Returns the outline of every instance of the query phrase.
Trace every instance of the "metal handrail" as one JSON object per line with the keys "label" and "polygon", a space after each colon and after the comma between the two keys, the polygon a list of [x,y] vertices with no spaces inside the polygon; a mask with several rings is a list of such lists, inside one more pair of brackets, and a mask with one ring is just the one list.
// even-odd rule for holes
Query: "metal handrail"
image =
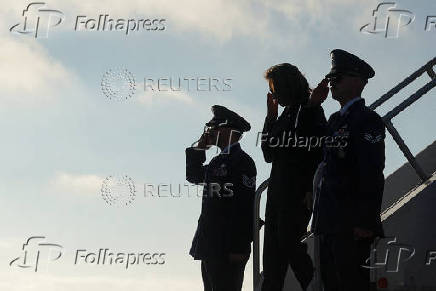
{"label": "metal handrail", "polygon": [[256,291],[260,286],[261,282],[260,263],[260,230],[261,226],[260,219],[260,206],[261,196],[268,186],[269,179],[266,179],[258,188],[255,193],[254,207],[253,242],[253,287]]}
{"label": "metal handrail", "polygon": [[436,57],[423,66],[406,78],[396,86],[383,95],[369,106],[370,109],[374,110],[381,105],[391,98],[394,95],[414,81],[416,79],[426,72],[433,80],[435,72],[431,69],[435,64],[436,66]]}
{"label": "metal handrail", "polygon": [[374,110],[385,102],[391,98],[401,90],[410,84],[423,74],[427,73],[431,80],[425,85],[394,108],[382,117],[388,132],[390,133],[402,152],[423,183],[431,177],[423,169],[414,156],[392,123],[392,119],[404,110],[411,105],[436,86],[436,77],[433,68],[436,64],[436,57],[406,78],[396,86],[383,95],[369,106],[370,109]]}

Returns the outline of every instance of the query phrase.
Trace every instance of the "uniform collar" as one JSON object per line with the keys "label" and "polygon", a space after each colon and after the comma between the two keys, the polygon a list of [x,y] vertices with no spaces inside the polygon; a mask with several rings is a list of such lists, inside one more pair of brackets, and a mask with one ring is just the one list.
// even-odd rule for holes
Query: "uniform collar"
{"label": "uniform collar", "polygon": [[358,101],[362,100],[363,98],[362,99],[359,95],[358,97],[356,97],[348,101],[340,110],[340,115],[343,116],[348,110],[352,105]]}
{"label": "uniform collar", "polygon": [[239,142],[237,142],[232,144],[231,144],[226,147],[222,150],[220,154],[227,154],[229,153],[231,148],[234,148],[234,150],[240,148],[240,146]]}

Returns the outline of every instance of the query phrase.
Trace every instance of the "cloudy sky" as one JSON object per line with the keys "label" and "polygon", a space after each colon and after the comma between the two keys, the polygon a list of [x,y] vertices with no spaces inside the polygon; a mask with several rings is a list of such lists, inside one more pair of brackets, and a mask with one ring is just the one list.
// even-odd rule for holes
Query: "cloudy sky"
{"label": "cloudy sky", "polygon": [[[436,2],[431,0],[413,1],[396,1],[397,8],[413,12],[414,20],[406,26],[408,14],[401,19],[398,37],[385,38],[383,34],[360,33],[361,26],[374,21],[372,13],[380,2],[371,0],[270,0],[148,1],[132,0],[82,1],[50,0],[44,8],[62,12],[62,23],[39,35],[16,33],[23,28],[23,11],[31,2],[17,0],[2,4],[0,11],[0,130],[2,137],[0,156],[0,230],[0,289],[64,291],[83,290],[163,290],[202,291],[199,263],[192,260],[188,253],[202,203],[196,195],[196,188],[186,186],[184,149],[198,138],[211,115],[210,106],[218,103],[241,113],[252,125],[252,130],[243,138],[242,145],[255,161],[258,171],[258,184],[269,176],[270,166],[264,163],[260,148],[256,146],[257,132],[261,130],[266,110],[267,83],[263,78],[263,70],[276,63],[289,62],[297,65],[314,87],[330,69],[329,51],[338,47],[359,55],[374,67],[377,75],[369,83],[363,95],[368,105],[435,56],[436,26],[426,27],[427,16],[436,16]],[[431,92],[393,121],[414,154],[433,142],[436,105],[435,92]],[[165,265],[136,264],[126,269],[124,265],[74,264],[76,250],[81,249],[89,253],[97,252],[102,247],[116,253],[165,253]],[[53,263],[41,259],[39,272],[9,264],[14,259],[22,256],[22,245],[30,236],[45,236],[44,242],[62,245],[63,256]],[[164,19],[164,30],[107,31],[85,30],[83,22],[75,31],[77,16],[86,21],[107,14],[112,19]],[[129,176],[135,185],[136,199],[126,207],[108,205],[101,197],[102,182],[108,177],[118,177]],[[125,100],[113,100],[102,92],[102,77],[109,71],[126,70],[135,78],[136,91]],[[144,79],[156,81],[160,78],[177,82],[186,78],[201,80],[202,88],[182,86],[180,91],[151,90],[144,85]],[[174,193],[182,184],[181,197],[144,197],[144,185],[170,184]],[[385,174],[390,174],[406,161],[389,136]],[[383,115],[430,79],[425,75],[377,111]],[[40,11],[41,31],[51,14],[51,25],[57,21],[59,12]],[[252,263],[247,264],[244,290],[252,290]],[[323,105],[327,116],[340,108],[330,97]],[[35,13],[28,16],[28,31],[36,17]],[[215,80],[217,87],[207,91],[209,80]],[[55,256],[42,247],[41,256]],[[209,159],[217,152],[210,150]],[[167,188],[161,196],[169,196]]]}

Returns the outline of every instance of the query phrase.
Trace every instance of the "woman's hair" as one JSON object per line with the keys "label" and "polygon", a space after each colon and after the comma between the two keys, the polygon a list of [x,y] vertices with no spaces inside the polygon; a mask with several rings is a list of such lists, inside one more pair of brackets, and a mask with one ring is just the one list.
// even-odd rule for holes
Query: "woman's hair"
{"label": "woman's hair", "polygon": [[298,104],[306,104],[310,95],[311,91],[309,85],[305,76],[301,73],[297,67],[288,63],[283,63],[272,66],[265,71],[265,77],[268,81],[271,80],[274,86],[274,89],[278,91],[286,89],[290,94],[289,98],[295,98]]}

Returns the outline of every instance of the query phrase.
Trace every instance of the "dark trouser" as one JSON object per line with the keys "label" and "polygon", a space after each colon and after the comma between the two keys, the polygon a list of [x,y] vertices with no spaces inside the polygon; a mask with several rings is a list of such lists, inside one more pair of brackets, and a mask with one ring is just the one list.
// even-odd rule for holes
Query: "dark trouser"
{"label": "dark trouser", "polygon": [[214,258],[212,259],[208,259],[202,260],[201,265],[202,275],[204,286],[204,291],[240,291],[243,283],[245,266],[248,260],[244,260],[240,262],[231,262],[226,258]]}
{"label": "dark trouser", "polygon": [[313,276],[313,264],[311,259],[307,252],[307,245],[301,242],[302,236],[307,232],[306,228],[310,218],[310,211],[303,206],[299,207],[301,208],[286,212],[278,213],[267,210],[265,225],[263,260],[263,272],[264,280],[262,286],[262,291],[282,291],[284,282],[288,267],[290,265],[296,278],[304,290],[310,282]]}
{"label": "dark trouser", "polygon": [[355,240],[351,232],[345,233],[325,235],[320,235],[320,253],[321,275],[324,287],[324,291],[369,291],[370,279],[369,269],[362,267],[370,255],[370,247],[373,239]]}

